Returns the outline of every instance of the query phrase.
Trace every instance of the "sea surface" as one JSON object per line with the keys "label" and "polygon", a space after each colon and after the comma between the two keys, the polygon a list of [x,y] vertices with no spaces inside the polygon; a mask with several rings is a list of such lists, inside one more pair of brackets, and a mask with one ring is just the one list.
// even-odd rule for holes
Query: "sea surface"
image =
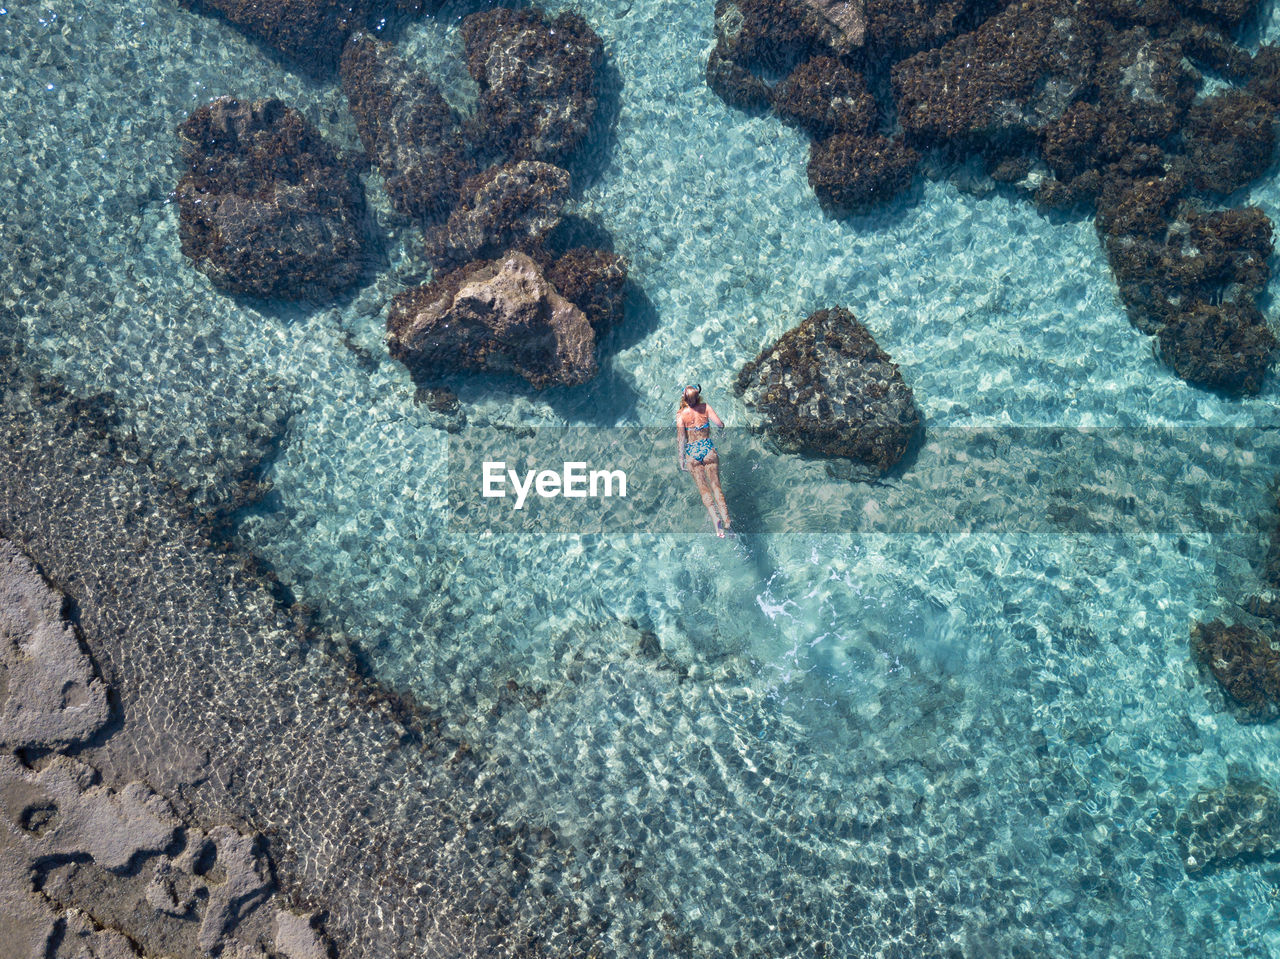
{"label": "sea surface", "polygon": [[[398,291],[429,279],[419,227],[392,213],[374,172],[364,178],[381,246],[357,290],[323,307],[236,299],[219,292],[181,256],[172,191],[181,173],[174,130],[192,109],[219,95],[283,97],[346,150],[359,145],[341,90],[292,71],[224,23],[161,1],[0,2],[0,307],[17,317],[31,363],[81,396],[110,392],[121,423],[204,509],[228,503],[234,464],[257,461],[272,492],[231,517],[234,539],[264,559],[322,626],[357,644],[381,679],[439,710],[479,757],[510,823],[552,828],[564,853],[530,866],[545,889],[598,920],[597,950],[615,956],[1280,956],[1280,861],[1188,875],[1173,824],[1193,793],[1241,778],[1280,786],[1280,732],[1237,722],[1189,661],[1192,622],[1234,613],[1264,552],[1280,460],[1275,374],[1257,396],[1230,400],[1186,385],[1163,367],[1125,317],[1090,217],[1044,217],[1016,195],[976,187],[965,169],[948,169],[875,214],[835,221],[822,213],[805,179],[808,139],[771,116],[752,117],[723,105],[702,79],[712,39],[712,0],[592,0],[546,7],[578,10],[606,41],[609,92],[590,146],[576,164],[573,212],[608,233],[634,279],[626,319],[605,341],[600,377],[586,388],[535,391],[513,378],[453,377],[466,422],[458,434],[415,398],[415,384],[384,346],[385,305]],[[687,380],[695,380],[731,428],[720,442],[728,503],[753,532],[716,540],[689,480],[671,468],[664,516],[622,524],[582,519],[570,504],[536,524],[458,524],[446,496],[458,442],[510,428],[564,428],[602,459],[629,429],[668,427]],[[814,309],[850,308],[899,364],[926,421],[926,441],[905,466],[877,485],[830,478],[822,464],[771,451],[744,429],[757,421],[731,391],[739,367]],[[477,5],[450,4],[404,29],[396,43],[464,109],[476,92],[462,64],[458,20]],[[1271,175],[1235,199],[1280,215],[1280,181]],[[1268,5],[1256,40],[1280,39],[1280,16]],[[938,508],[938,489],[960,490],[966,513]]]}

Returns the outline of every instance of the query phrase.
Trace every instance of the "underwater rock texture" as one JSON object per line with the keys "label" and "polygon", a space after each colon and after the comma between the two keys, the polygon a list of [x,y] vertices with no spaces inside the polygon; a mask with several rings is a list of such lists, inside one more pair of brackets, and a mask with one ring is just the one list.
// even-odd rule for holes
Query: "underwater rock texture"
{"label": "underwater rock texture", "polygon": [[608,251],[580,248],[568,251],[547,268],[545,276],[563,296],[581,309],[591,324],[597,338],[601,337],[622,317],[624,309],[624,290],[627,278],[626,262],[618,255]]}
{"label": "underwater rock texture", "polygon": [[1175,832],[1183,851],[1185,868],[1191,875],[1211,868],[1231,866],[1280,851],[1280,797],[1269,787],[1260,783],[1230,782],[1220,789],[1197,792],[1176,820]]}
{"label": "underwater rock texture", "polygon": [[848,457],[884,473],[903,457],[921,422],[911,390],[888,355],[879,347],[865,327],[846,309],[836,308],[817,311],[742,368],[735,384],[744,401],[765,415],[765,430],[784,449],[828,456]]}
{"label": "underwater rock texture", "polygon": [[477,170],[475,158],[461,127],[461,121],[429,78],[417,72],[394,53],[391,45],[362,32],[349,41],[340,61],[342,86],[366,151],[383,176],[385,189],[395,209],[408,216],[435,216],[446,212],[458,202],[462,183]]}
{"label": "underwater rock texture", "polygon": [[440,266],[456,265],[477,259],[499,256],[506,250],[534,251],[560,222],[562,209],[569,195],[570,177],[567,171],[547,163],[522,160],[491,168],[469,179],[460,190],[464,200],[450,215],[446,223],[427,232],[426,244],[428,256]]}
{"label": "underwater rock texture", "polygon": [[469,71],[480,87],[480,101],[473,126],[494,151],[514,158],[560,162],[580,144],[589,130],[597,108],[596,71],[603,57],[603,43],[581,16],[565,12],[551,22],[539,8],[519,9],[498,8],[471,14],[461,23]]}
{"label": "underwater rock texture", "polygon": [[375,15],[382,15],[397,10],[411,12],[422,8],[418,0],[252,0],[179,0],[185,5],[201,12],[219,14],[250,36],[257,38],[286,56],[306,71],[323,76],[331,73],[336,66],[346,38]]}
{"label": "underwater rock texture", "polygon": [[[911,178],[916,149],[943,148],[947,157],[978,152],[990,177],[1032,197],[1040,208],[1084,212],[1096,206],[1098,227],[1130,316],[1141,330],[1158,338],[1157,353],[1178,375],[1199,386],[1230,393],[1257,392],[1278,346],[1254,301],[1267,279],[1270,236],[1218,237],[1208,252],[1187,239],[1197,192],[1213,198],[1232,193],[1261,175],[1273,162],[1280,87],[1280,53],[1266,46],[1252,57],[1228,35],[1257,9],[1256,0],[1176,4],[1097,0],[1027,0],[987,7],[956,2],[870,0],[865,6],[865,44],[878,55],[857,57],[831,49],[827,35],[790,2],[721,0],[716,6],[717,44],[708,63],[707,81],[728,103],[752,110],[771,104],[780,116],[818,137],[811,150],[808,178],[825,210],[838,216],[866,209],[895,195]],[[860,107],[862,90],[891,90],[902,136],[892,141],[874,137],[877,110]],[[1225,75],[1241,86],[1195,101],[1203,78],[1193,65]],[[1252,257],[1243,279],[1228,275]],[[768,77],[784,70],[789,76],[771,87]],[[1201,230],[1201,235],[1229,226],[1225,221]]]}
{"label": "underwater rock texture", "polygon": [[840,133],[812,144],[808,169],[808,180],[824,209],[839,215],[865,211],[906,189],[912,182],[919,160],[918,153],[900,142],[881,136],[861,136],[849,133]]}
{"label": "underwater rock texture", "polygon": [[465,368],[515,372],[539,388],[555,383],[575,386],[596,376],[595,334],[584,312],[560,294],[528,255],[514,251],[500,260],[473,262],[424,286],[398,295],[391,305],[388,317],[391,353],[413,368],[429,371]]}
{"label": "underwater rock texture", "polygon": [[273,98],[250,102],[224,96],[194,111],[177,131],[189,171],[179,182],[176,193],[183,253],[220,288],[233,293],[286,298],[326,298],[354,284],[362,274],[365,237],[365,199],[359,183],[310,123],[299,113]]}
{"label": "underwater rock texture", "polygon": [[73,626],[62,614],[63,597],[48,586],[26,556],[8,542],[0,539],[0,743],[9,748],[54,747],[88,739],[106,723],[109,713],[105,686],[97,676],[91,659],[81,648]]}
{"label": "underwater rock texture", "polygon": [[1191,630],[1191,649],[1196,662],[1214,677],[1237,709],[1237,716],[1244,722],[1270,721],[1280,715],[1280,652],[1274,647],[1270,634],[1242,624],[1227,625],[1218,619],[1207,623],[1196,623]]}

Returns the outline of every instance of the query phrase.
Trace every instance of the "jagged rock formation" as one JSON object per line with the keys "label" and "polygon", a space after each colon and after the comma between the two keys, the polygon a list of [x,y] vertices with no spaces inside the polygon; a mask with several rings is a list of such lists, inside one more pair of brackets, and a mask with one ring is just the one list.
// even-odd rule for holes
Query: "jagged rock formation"
{"label": "jagged rock formation", "polygon": [[1183,850],[1184,866],[1189,874],[1203,873],[1206,869],[1238,865],[1256,858],[1280,852],[1280,798],[1275,791],[1262,783],[1229,782],[1223,788],[1198,791],[1175,822],[1175,834]]}
{"label": "jagged rock formation", "polygon": [[[707,65],[707,81],[728,103],[748,109],[772,108],[813,135],[809,179],[824,208],[836,216],[864,210],[905,190],[923,149],[981,154],[991,178],[1023,193],[1044,210],[1093,210],[1131,320],[1157,340],[1158,354],[1178,375],[1196,385],[1233,394],[1258,390],[1279,346],[1255,302],[1269,275],[1270,224],[1256,208],[1209,214],[1196,199],[1198,193],[1215,202],[1257,178],[1274,160],[1280,88],[1280,51],[1265,46],[1253,57],[1230,37],[1257,10],[1257,2],[1138,3],[1127,0],[1026,0],[986,7],[961,0],[869,0],[849,19],[863,23],[861,45],[836,42],[832,23],[798,0],[720,0],[715,7],[717,43]],[[891,88],[902,139],[876,139],[876,111],[860,106],[862,90]],[[1217,72],[1237,86],[1195,102],[1203,78],[1196,67]]]}
{"label": "jagged rock formation", "polygon": [[595,93],[596,71],[603,57],[603,43],[582,17],[575,13],[563,13],[551,22],[539,8],[519,9],[498,8],[469,15],[462,23],[468,70],[480,86],[480,100],[473,128],[493,151],[510,157],[560,163],[586,138],[598,105]]}
{"label": "jagged rock formation", "polygon": [[248,35],[264,42],[313,75],[326,76],[332,73],[348,36],[372,19],[395,11],[414,12],[421,8],[421,0],[270,0],[179,0],[186,6],[207,14],[217,13]]}
{"label": "jagged rock formation", "polygon": [[91,738],[107,721],[109,713],[105,686],[96,673],[91,659],[81,647],[73,627],[62,615],[63,597],[47,586],[28,558],[6,541],[0,541],[0,745],[12,749],[63,745]]}
{"label": "jagged rock formation", "polygon": [[310,123],[299,113],[275,98],[249,102],[227,96],[195,110],[178,130],[188,171],[176,188],[182,250],[217,287],[233,293],[286,298],[326,298],[356,283],[363,269],[365,204],[362,187]]}
{"label": "jagged rock formation", "polygon": [[757,408],[765,417],[765,430],[783,449],[827,456],[849,457],[881,473],[899,462],[921,425],[913,394],[895,365],[862,324],[847,310],[836,308],[817,311],[742,368],[735,387],[748,405]]}
{"label": "jagged rock formation", "polygon": [[342,86],[366,151],[383,176],[386,191],[395,209],[406,216],[433,217],[449,211],[458,201],[462,185],[477,169],[472,145],[462,130],[462,121],[444,99],[436,85],[393,53],[393,46],[361,32],[351,39],[342,55],[340,71]]}
{"label": "jagged rock formation", "polygon": [[515,372],[539,388],[555,383],[575,386],[595,376],[595,336],[590,321],[578,307],[564,298],[546,278],[536,262],[524,253],[512,252],[501,259],[475,262],[445,275],[423,287],[400,294],[392,303],[388,319],[392,354],[415,369],[428,371],[461,368]]}
{"label": "jagged rock formation", "polygon": [[569,195],[570,176],[565,170],[547,163],[522,160],[494,167],[468,180],[461,190],[463,201],[450,215],[447,222],[427,232],[426,244],[429,257],[440,266],[453,266],[478,259],[499,256],[505,251],[533,252],[539,249],[548,235],[561,221],[561,212]]}

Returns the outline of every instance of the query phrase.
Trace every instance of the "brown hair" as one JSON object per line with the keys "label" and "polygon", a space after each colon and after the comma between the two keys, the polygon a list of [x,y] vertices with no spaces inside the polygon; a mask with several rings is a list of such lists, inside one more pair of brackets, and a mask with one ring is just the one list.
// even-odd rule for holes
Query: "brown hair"
{"label": "brown hair", "polygon": [[[688,394],[692,387],[686,387],[682,392],[680,402],[677,409],[677,414],[691,405],[688,400]],[[694,390],[694,394],[696,397],[700,397],[700,390]]]}

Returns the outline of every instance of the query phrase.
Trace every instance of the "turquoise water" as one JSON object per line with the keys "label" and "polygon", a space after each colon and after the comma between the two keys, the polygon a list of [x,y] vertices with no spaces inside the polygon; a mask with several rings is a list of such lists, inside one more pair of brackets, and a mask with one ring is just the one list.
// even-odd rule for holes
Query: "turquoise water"
{"label": "turquoise water", "polygon": [[[0,185],[11,200],[0,217],[0,304],[17,315],[36,363],[80,393],[113,392],[125,427],[200,500],[224,499],[232,467],[278,436],[271,495],[241,517],[237,533],[329,627],[360,644],[381,676],[440,708],[477,751],[511,821],[551,825],[570,854],[532,868],[584,916],[609,917],[598,944],[607,954],[808,956],[827,955],[1280,956],[1280,864],[1271,861],[1193,878],[1184,873],[1172,822],[1192,794],[1237,772],[1280,784],[1274,728],[1241,726],[1218,706],[1188,662],[1188,627],[1241,598],[1261,553],[1277,444],[1254,426],[1275,424],[1276,376],[1257,397],[1231,401],[1189,387],[1162,368],[1125,318],[1090,220],[1047,220],[1018,198],[963,190],[963,171],[932,181],[876,215],[837,222],[823,216],[805,179],[808,140],[770,117],[750,118],[725,106],[703,84],[711,2],[574,3],[603,38],[620,82],[615,129],[599,133],[574,210],[609,229],[639,288],[591,388],[535,392],[514,381],[455,379],[469,426],[655,426],[670,422],[679,383],[693,376],[730,424],[751,422],[728,388],[742,363],[814,309],[837,304],[853,309],[900,365],[932,433],[988,425],[1118,428],[1161,426],[1232,428],[1142,454],[1149,475],[1124,474],[1141,500],[1177,480],[1197,484],[1217,534],[1176,523],[1127,524],[1114,536],[1064,521],[1061,531],[1018,533],[995,521],[957,527],[930,513],[930,485],[955,481],[957,467],[935,443],[885,486],[849,485],[847,509],[902,517],[890,532],[813,533],[782,528],[721,543],[705,529],[691,488],[689,532],[540,530],[464,534],[446,523],[447,434],[382,344],[386,301],[429,276],[418,227],[394,215],[371,173],[366,183],[384,248],[357,292],[329,307],[252,303],[219,295],[181,256],[171,191],[179,176],[174,129],[193,107],[223,93],[282,96],[346,148],[358,143],[340,90],[289,72],[229,27],[161,0],[116,8],[85,3],[9,3],[0,14]],[[822,469],[787,456],[763,463],[745,442],[724,450],[729,505],[762,510]],[[458,16],[473,8],[454,5],[407,28],[400,51],[437,77],[459,106],[475,94],[459,61]],[[1274,219],[1280,211],[1280,183],[1267,178],[1248,195]],[[1014,480],[1039,451],[1011,449],[1006,466]],[[1269,16],[1262,37],[1280,37],[1280,17]]]}

